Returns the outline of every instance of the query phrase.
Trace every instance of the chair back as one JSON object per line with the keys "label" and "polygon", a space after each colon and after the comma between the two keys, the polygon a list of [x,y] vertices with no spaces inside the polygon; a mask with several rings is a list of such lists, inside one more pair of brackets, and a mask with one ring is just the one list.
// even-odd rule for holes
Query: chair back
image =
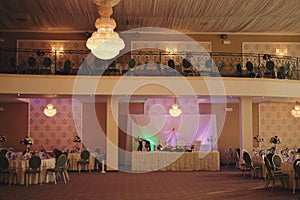
{"label": "chair back", "polygon": [[40,168],[41,164],[41,158],[38,156],[32,156],[29,160],[29,167],[32,169],[36,169]]}
{"label": "chair back", "polygon": [[67,158],[66,154],[61,154],[57,160],[56,163],[56,167],[62,169],[66,166]]}
{"label": "chair back", "polygon": [[2,149],[0,152],[0,156],[5,156],[8,151],[7,149]]}
{"label": "chair back", "polygon": [[293,164],[293,166],[295,174],[296,177],[300,178],[300,159],[296,159]]}
{"label": "chair back", "polygon": [[7,158],[8,157],[2,156],[0,156],[0,170],[4,170],[9,168],[9,162]]}
{"label": "chair back", "polygon": [[246,164],[248,165],[252,165],[252,161],[250,156],[248,152],[244,151],[243,152],[243,158]]}
{"label": "chair back", "polygon": [[264,157],[265,166],[267,170],[267,176],[269,176],[271,178],[275,177],[274,176],[271,164],[268,158],[266,157]]}
{"label": "chair back", "polygon": [[268,153],[265,157],[268,159],[271,166],[272,168],[273,166],[273,161],[272,158],[273,160],[273,155],[275,154],[271,153]]}
{"label": "chair back", "polygon": [[228,154],[230,158],[234,157],[234,152],[232,148],[230,147],[229,146],[228,153]]}
{"label": "chair back", "polygon": [[85,151],[82,151],[80,156],[82,160],[88,160],[90,156],[90,152],[87,150],[83,150]]}
{"label": "chair back", "polygon": [[59,157],[62,153],[63,152],[58,149],[56,147],[53,151],[54,154],[56,159],[60,158]]}
{"label": "chair back", "polygon": [[282,161],[282,159],[280,155],[276,154],[274,154],[272,158],[272,162],[275,170],[278,169],[276,170],[280,169]]}
{"label": "chair back", "polygon": [[240,148],[238,148],[237,147],[236,152],[237,159],[240,159]]}

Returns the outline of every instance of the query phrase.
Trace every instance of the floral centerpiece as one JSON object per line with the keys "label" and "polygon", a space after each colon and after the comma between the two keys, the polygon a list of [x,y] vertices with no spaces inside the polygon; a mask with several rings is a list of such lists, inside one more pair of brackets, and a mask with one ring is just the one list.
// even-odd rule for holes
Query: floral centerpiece
{"label": "floral centerpiece", "polygon": [[280,138],[277,136],[272,137],[270,139],[270,143],[273,143],[275,146],[273,147],[272,148],[275,153],[276,149],[276,146],[278,144],[280,144]]}
{"label": "floral centerpiece", "polygon": [[258,135],[256,135],[256,137],[255,135],[253,139],[258,143],[258,150],[260,147],[260,143],[264,141],[264,138],[262,136]]}
{"label": "floral centerpiece", "polygon": [[73,139],[73,142],[78,143],[82,142],[81,141],[81,138],[79,136],[75,136]]}
{"label": "floral centerpiece", "polygon": [[277,136],[272,137],[270,139],[270,143],[272,143],[276,145],[276,144],[280,144],[280,138]]}
{"label": "floral centerpiece", "polygon": [[74,150],[75,152],[79,152],[80,150],[79,143],[81,142],[81,138],[79,136],[75,136],[73,139],[74,144],[75,142]]}
{"label": "floral centerpiece", "polygon": [[4,135],[0,135],[0,142],[3,143],[6,141],[6,137]]}
{"label": "floral centerpiece", "polygon": [[33,145],[34,143],[34,142],[33,138],[27,136],[19,142],[22,144],[25,145]]}
{"label": "floral centerpiece", "polygon": [[261,135],[256,135],[255,137],[254,135],[254,140],[259,143],[264,141],[263,137],[259,136]]}

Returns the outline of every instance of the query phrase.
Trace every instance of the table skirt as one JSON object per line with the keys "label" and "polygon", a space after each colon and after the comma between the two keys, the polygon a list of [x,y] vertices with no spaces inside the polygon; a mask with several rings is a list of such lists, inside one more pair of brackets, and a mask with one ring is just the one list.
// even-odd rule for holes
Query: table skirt
{"label": "table skirt", "polygon": [[158,171],[156,170],[163,171],[199,171],[201,170],[216,171],[220,170],[220,159],[218,151],[206,152],[197,151],[193,152],[159,152],[161,151],[146,152],[134,151],[132,153],[132,157],[131,170],[134,171]]}

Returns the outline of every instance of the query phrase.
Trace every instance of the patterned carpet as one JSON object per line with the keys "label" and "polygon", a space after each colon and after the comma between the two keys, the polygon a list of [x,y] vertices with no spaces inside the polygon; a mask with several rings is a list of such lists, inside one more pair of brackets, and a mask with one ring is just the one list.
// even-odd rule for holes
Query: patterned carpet
{"label": "patterned carpet", "polygon": [[31,185],[27,188],[21,185],[14,185],[0,184],[0,200],[6,200],[37,199],[41,200],[54,199],[58,200],[75,199],[85,200],[96,199],[126,199],[130,200],[135,199],[151,200],[166,199],[178,200],[187,199],[220,199],[224,200],[230,199],[257,200],[261,199],[265,200],[269,199],[276,200],[295,199],[300,199],[300,190],[296,191],[296,195],[293,195],[291,190],[285,190],[280,187],[279,181],[272,191],[263,188],[264,184],[264,179],[251,179],[251,176],[242,177],[239,171],[231,170],[222,170],[219,172],[163,172],[141,173],[110,172],[103,174],[95,171],[90,173],[84,172],[80,174],[73,172],[70,173],[71,181],[66,184],[60,179],[57,185],[51,183],[40,185]]}

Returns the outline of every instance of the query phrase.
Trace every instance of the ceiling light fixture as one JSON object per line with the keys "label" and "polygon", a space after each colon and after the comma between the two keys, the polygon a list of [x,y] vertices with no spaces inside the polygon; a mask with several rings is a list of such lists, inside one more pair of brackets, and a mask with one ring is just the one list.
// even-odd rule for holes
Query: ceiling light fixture
{"label": "ceiling light fixture", "polygon": [[300,116],[300,106],[299,102],[296,102],[296,103],[293,108],[291,112],[291,115],[297,118],[299,118]]}
{"label": "ceiling light fixture", "polygon": [[181,115],[182,111],[179,107],[177,103],[176,104],[176,100],[175,98],[175,102],[169,110],[169,114],[173,117],[177,117]]}
{"label": "ceiling light fixture", "polygon": [[116,23],[114,19],[110,17],[113,13],[112,7],[119,3],[120,0],[93,0],[94,3],[99,6],[98,12],[101,17],[96,19],[95,25],[97,29],[87,41],[86,44],[87,48],[91,50],[92,54],[101,59],[107,60],[113,58],[119,54],[120,50],[122,50],[125,46],[124,42],[114,30],[116,27]]}
{"label": "ceiling light fixture", "polygon": [[44,109],[44,113],[47,117],[51,117],[55,116],[57,112],[56,107],[55,109],[53,104],[48,104],[46,108]]}

